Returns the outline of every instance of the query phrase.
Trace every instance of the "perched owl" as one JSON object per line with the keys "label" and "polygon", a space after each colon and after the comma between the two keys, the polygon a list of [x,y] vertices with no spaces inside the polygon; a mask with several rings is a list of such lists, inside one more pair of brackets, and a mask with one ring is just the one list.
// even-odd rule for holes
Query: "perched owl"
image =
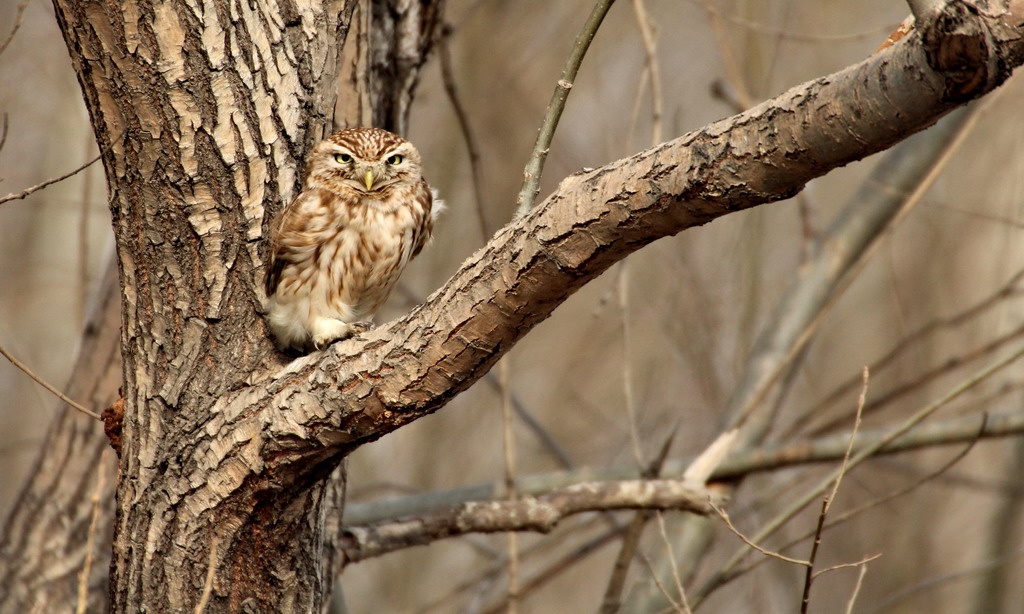
{"label": "perched owl", "polygon": [[269,326],[280,348],[308,351],[371,328],[372,318],[385,302],[408,262],[422,250],[432,234],[433,222],[441,207],[421,173],[421,158],[413,144],[386,130],[361,128],[338,131],[319,143],[310,154],[303,189],[275,220],[271,231],[272,251],[266,282]]}

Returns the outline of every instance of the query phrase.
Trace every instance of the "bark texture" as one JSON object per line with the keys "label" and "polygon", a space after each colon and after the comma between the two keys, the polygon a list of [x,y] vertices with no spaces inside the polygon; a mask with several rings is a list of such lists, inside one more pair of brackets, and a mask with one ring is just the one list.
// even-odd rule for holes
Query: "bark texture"
{"label": "bark texture", "polygon": [[[284,2],[274,7],[226,1],[109,3],[54,1],[104,155],[121,273],[125,416],[112,564],[111,599],[114,611],[178,612],[191,610],[207,594],[206,611],[322,611],[337,563],[342,488],[331,476],[349,451],[438,409],[484,374],[500,356],[577,289],[623,257],[652,241],[744,208],[789,197],[815,176],[888,147],[1000,84],[1024,58],[1021,2],[952,3],[917,32],[855,67],[805,84],[749,111],[596,170],[572,176],[529,215],[502,230],[421,307],[399,321],[289,363],[273,350],[260,316],[264,233],[270,216],[294,192],[303,155],[331,126],[335,78],[355,1]],[[389,1],[369,16],[411,16],[382,40],[406,40],[390,49],[387,63],[368,53],[369,67],[395,64],[386,88],[367,86],[368,99],[411,96],[419,64],[403,61],[428,48],[438,3]],[[394,111],[381,107],[382,124],[403,129]]]}

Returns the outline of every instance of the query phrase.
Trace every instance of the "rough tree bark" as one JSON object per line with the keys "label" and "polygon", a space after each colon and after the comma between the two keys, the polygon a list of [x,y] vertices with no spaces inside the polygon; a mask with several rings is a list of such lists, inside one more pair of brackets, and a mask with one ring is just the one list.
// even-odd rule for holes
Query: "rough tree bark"
{"label": "rough tree bark", "polygon": [[[597,170],[572,176],[530,214],[502,230],[426,303],[398,321],[290,363],[272,349],[261,320],[263,237],[270,215],[294,192],[300,159],[328,128],[340,50],[352,16],[352,2],[285,2],[269,13],[263,6],[212,0],[201,6],[170,2],[109,3],[54,1],[104,155],[121,273],[125,415],[111,575],[112,608],[119,611],[179,612],[193,608],[208,588],[207,611],[310,611],[322,609],[336,566],[341,487],[330,477],[350,450],[438,409],[484,374],[495,361],[570,294],[629,253],[656,239],[742,209],[794,195],[811,178],[880,150],[933,123],[946,112],[997,87],[1024,58],[1024,3],[1014,0],[951,3],[916,33],[858,65],[798,87],[754,109]],[[410,93],[416,72],[394,71]]]}

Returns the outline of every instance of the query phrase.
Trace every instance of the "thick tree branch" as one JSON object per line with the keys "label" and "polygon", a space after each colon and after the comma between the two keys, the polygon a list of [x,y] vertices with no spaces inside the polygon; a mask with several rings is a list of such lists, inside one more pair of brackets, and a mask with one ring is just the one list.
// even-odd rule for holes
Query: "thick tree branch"
{"label": "thick tree branch", "polygon": [[571,176],[538,209],[502,230],[438,291],[411,314],[363,336],[297,360],[255,386],[220,399],[209,427],[218,430],[252,419],[272,427],[261,431],[272,440],[258,456],[282,463],[288,451],[322,457],[343,453],[434,411],[478,379],[507,350],[573,292],[621,258],[652,241],[739,210],[793,196],[808,181],[832,169],[881,150],[931,124],[953,108],[998,86],[1024,58],[1024,44],[1017,28],[1024,19],[1024,7],[1002,3],[1008,11],[996,17],[980,15],[963,3],[953,3],[916,34],[846,70],[807,83],[744,113],[601,168]]}

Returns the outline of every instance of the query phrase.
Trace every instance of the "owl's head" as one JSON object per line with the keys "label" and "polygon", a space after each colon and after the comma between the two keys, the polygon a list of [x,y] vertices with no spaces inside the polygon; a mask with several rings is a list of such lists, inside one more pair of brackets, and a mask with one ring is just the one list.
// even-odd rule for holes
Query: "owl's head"
{"label": "owl's head", "polygon": [[420,154],[410,142],[388,131],[375,128],[355,128],[336,132],[319,143],[314,149],[307,175],[307,183],[337,191],[352,189],[367,196],[386,191],[390,186],[414,184],[422,180]]}

